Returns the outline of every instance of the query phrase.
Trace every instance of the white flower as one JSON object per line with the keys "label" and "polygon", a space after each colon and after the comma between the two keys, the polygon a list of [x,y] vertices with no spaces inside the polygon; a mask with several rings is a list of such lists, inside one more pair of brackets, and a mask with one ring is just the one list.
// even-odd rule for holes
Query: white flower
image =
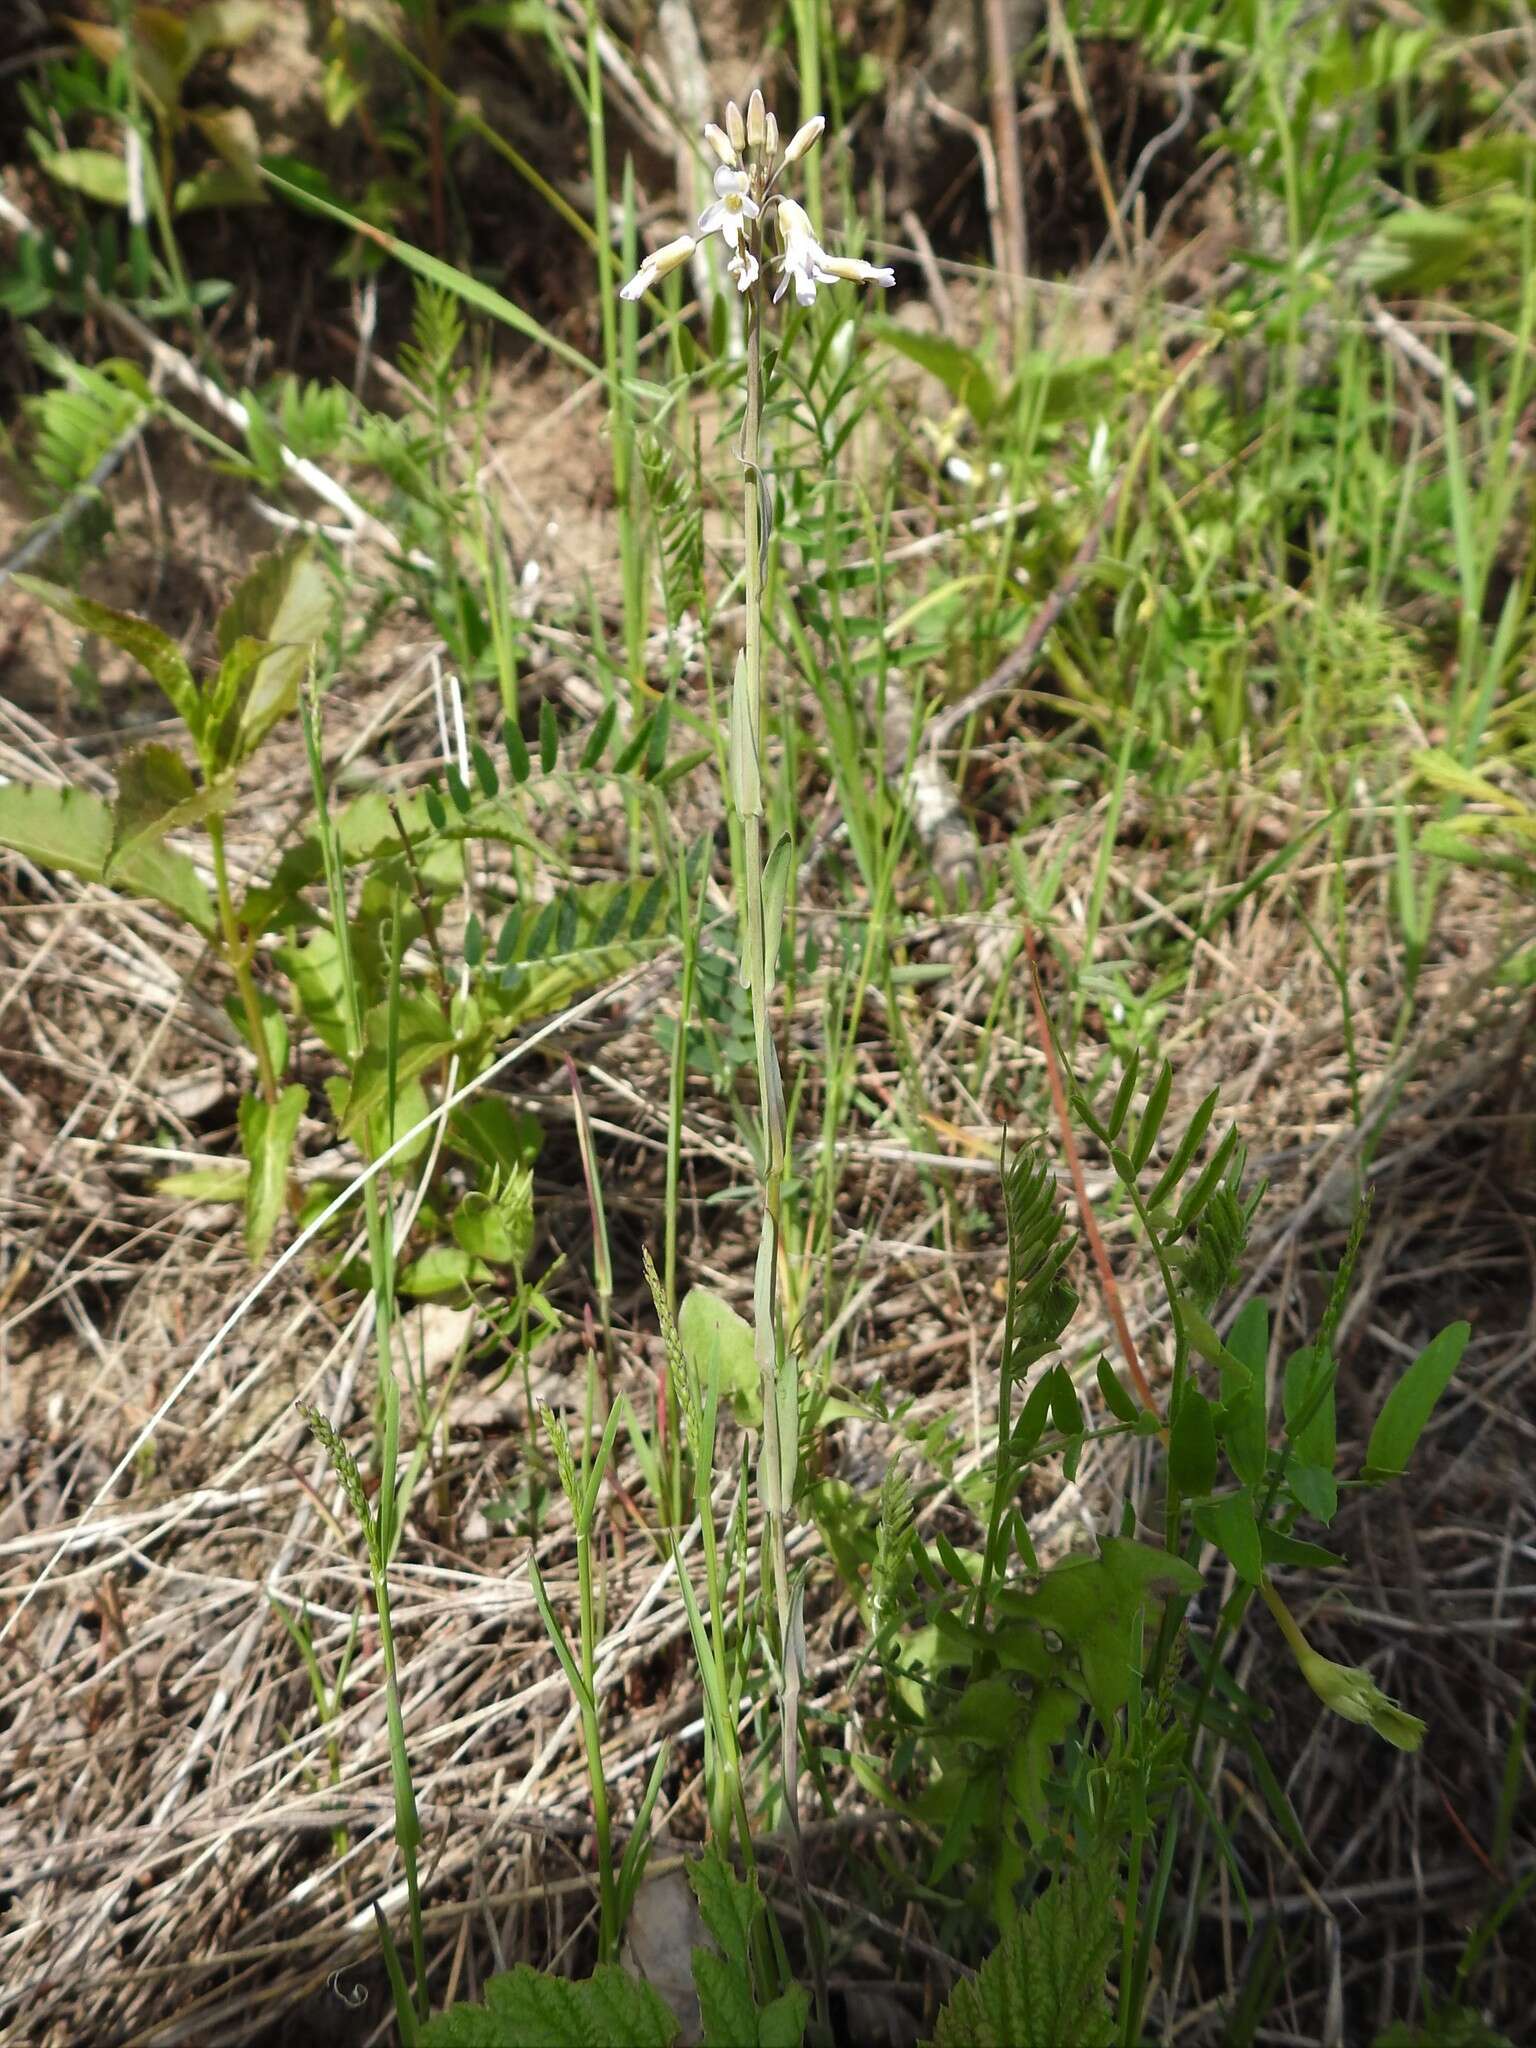
{"label": "white flower", "polygon": [[809,217],[797,202],[783,196],[778,203],[778,224],[784,247],[779,260],[782,276],[773,299],[777,304],[793,279],[798,302],[804,306],[813,305],[817,284],[832,281],[825,269],[827,258],[815,237]]}
{"label": "white flower", "polygon": [[744,172],[722,164],[714,174],[715,201],[699,216],[698,228],[701,238],[718,231],[734,254],[737,250],[747,221],[757,218],[761,209],[750,195],[750,180]]}
{"label": "white flower", "polygon": [[873,266],[862,260],[830,256],[817,241],[808,216],[795,201],[782,197],[778,203],[778,223],[784,246],[779,262],[783,276],[774,295],[776,303],[793,280],[798,301],[803,307],[813,304],[817,286],[842,281],[870,283],[888,287],[895,283],[892,268]]}
{"label": "white flower", "polygon": [[738,245],[727,266],[729,272],[735,280],[739,292],[745,294],[756,282],[759,275],[759,264],[755,255],[748,248]]}
{"label": "white flower", "polygon": [[637,273],[620,288],[620,297],[634,302],[654,288],[658,281],[687,260],[697,245],[694,236],[684,235],[647,255]]}

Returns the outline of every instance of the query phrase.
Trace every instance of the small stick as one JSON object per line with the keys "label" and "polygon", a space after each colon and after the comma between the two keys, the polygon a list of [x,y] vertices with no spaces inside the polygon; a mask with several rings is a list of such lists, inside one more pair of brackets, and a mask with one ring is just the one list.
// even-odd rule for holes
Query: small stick
{"label": "small stick", "polygon": [[1024,944],[1030,967],[1030,992],[1054,1108],[1086,1238],[1099,1276],[1106,1306],[1128,1370],[1143,1405],[1155,1416],[1161,1413],[1139,1358],[1086,1186],[1086,1182],[1068,1110],[1066,1093],[1044,1004],[1033,931],[1027,920],[1023,927]]}

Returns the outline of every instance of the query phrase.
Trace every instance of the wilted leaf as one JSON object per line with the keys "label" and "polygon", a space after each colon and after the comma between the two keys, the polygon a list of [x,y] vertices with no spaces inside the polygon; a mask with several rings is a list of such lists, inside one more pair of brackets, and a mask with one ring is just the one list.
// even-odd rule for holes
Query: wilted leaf
{"label": "wilted leaf", "polygon": [[114,885],[139,853],[157,846],[172,831],[227,808],[235,792],[229,785],[198,785],[182,758],[171,748],[151,743],[127,755],[119,766],[117,795],[112,814],[112,841],[104,871],[104,880]]}

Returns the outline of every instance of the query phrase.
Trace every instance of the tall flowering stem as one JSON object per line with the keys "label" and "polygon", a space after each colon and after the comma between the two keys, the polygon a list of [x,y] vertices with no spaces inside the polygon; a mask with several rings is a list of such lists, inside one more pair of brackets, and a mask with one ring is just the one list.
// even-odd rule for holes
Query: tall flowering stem
{"label": "tall flowering stem", "polygon": [[[746,390],[740,449],[745,485],[745,636],[732,681],[728,742],[729,798],[740,822],[745,929],[741,978],[750,995],[759,1096],[762,1226],[755,1272],[753,1337],[762,1386],[763,1436],[756,1477],[763,1522],[762,1581],[773,1590],[775,1659],[786,1817],[796,1872],[800,1874],[798,1710],[805,1657],[801,1586],[790,1577],[787,1536],[797,1471],[799,1374],[780,1283],[783,1235],[783,1187],[789,1144],[786,1099],[773,1032],[771,1011],[792,853],[788,833],[766,850],[766,811],[763,797],[766,727],[763,649],[764,557],[768,536],[768,491],[762,462],[763,340],[770,269],[778,270],[774,304],[793,286],[798,304],[811,307],[819,287],[846,281],[891,285],[891,270],[827,254],[803,208],[779,190],[779,178],[819,142],[826,123],[819,114],[804,122],[781,151],[777,121],[754,90],[744,116],[733,101],[722,125],[708,124],[703,135],[715,160],[714,201],[699,218],[696,235],[682,235],[650,253],[621,295],[638,300],[692,256],[700,238],[718,234],[730,251],[727,269],[746,305]],[[771,225],[779,248],[770,256],[766,234]]]}

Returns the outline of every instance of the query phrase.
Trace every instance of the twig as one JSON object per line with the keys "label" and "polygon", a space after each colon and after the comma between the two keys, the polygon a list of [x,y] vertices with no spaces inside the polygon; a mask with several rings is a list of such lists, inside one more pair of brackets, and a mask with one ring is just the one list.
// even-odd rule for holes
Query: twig
{"label": "twig", "polygon": [[1042,991],[1033,931],[1027,919],[1023,926],[1023,939],[1030,969],[1030,993],[1053,1104],[1086,1238],[1100,1279],[1106,1307],[1130,1375],[1143,1405],[1155,1416],[1161,1412],[1142,1367],[1089,1196]]}
{"label": "twig", "polygon": [[1004,247],[1004,270],[1010,303],[1016,320],[1022,309],[1028,258],[1021,161],[1018,140],[1018,116],[1012,57],[1004,0],[985,0],[984,11],[992,136],[997,160]]}

